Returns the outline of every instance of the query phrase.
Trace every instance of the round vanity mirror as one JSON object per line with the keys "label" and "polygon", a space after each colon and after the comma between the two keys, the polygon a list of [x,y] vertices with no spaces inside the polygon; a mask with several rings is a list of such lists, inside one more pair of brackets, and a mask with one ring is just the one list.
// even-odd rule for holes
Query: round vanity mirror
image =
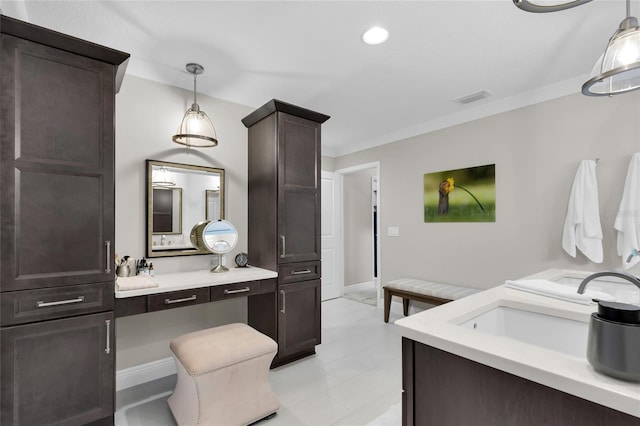
{"label": "round vanity mirror", "polygon": [[231,251],[236,246],[238,239],[237,229],[229,222],[225,220],[218,220],[216,221],[202,221],[195,225],[191,233],[191,241],[196,246],[218,255],[218,265],[210,271],[213,272],[219,272],[228,271],[228,268],[224,267],[222,263],[222,255]]}

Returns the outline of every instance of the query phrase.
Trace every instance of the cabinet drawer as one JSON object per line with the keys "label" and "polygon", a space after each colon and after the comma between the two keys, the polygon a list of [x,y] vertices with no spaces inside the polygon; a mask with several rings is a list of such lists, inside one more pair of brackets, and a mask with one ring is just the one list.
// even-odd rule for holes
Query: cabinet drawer
{"label": "cabinet drawer", "polygon": [[0,294],[0,303],[1,307],[0,318],[2,326],[21,324],[91,313],[113,310],[114,304],[114,282],[47,288],[42,289],[6,292]]}
{"label": "cabinet drawer", "polygon": [[278,280],[280,284],[292,282],[312,280],[320,278],[321,274],[321,265],[319,261],[315,261],[311,262],[299,262],[279,265],[278,270]]}
{"label": "cabinet drawer", "polygon": [[147,302],[148,306],[148,312],[157,311],[209,302],[209,287],[204,287],[202,288],[198,288],[150,295]]}
{"label": "cabinet drawer", "polygon": [[247,282],[243,282],[231,284],[219,285],[210,287],[210,296],[212,301],[252,295],[261,293],[260,281],[251,281]]}

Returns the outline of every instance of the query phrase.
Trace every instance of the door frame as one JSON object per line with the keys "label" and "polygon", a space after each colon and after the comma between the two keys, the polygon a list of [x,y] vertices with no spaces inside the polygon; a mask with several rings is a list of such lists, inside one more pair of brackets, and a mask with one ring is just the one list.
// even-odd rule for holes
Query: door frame
{"label": "door frame", "polygon": [[[371,282],[373,282],[376,289],[376,307],[379,308],[382,306],[381,299],[381,287],[380,282],[382,257],[380,248],[381,246],[380,242],[381,216],[381,180],[380,161],[365,163],[335,170],[334,173],[338,174],[342,176],[373,168],[376,170],[377,186],[376,198],[377,212],[377,218],[376,229],[372,229],[371,237],[373,241],[373,231],[378,235],[375,250],[372,245],[371,255],[372,265],[377,265],[377,271],[371,271]],[[344,198],[341,198],[339,205],[339,213],[341,221],[344,225]],[[340,240],[342,254],[344,253],[345,233],[343,228],[341,242]],[[373,261],[374,251],[378,254],[377,263]],[[344,192],[343,190],[341,196],[344,197]]]}

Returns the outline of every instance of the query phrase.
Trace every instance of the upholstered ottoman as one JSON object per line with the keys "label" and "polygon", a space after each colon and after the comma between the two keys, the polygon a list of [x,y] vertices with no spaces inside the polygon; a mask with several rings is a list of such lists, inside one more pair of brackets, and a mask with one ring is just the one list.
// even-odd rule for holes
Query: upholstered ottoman
{"label": "upholstered ottoman", "polygon": [[205,426],[232,425],[246,425],[273,414],[280,406],[268,382],[269,367],[277,351],[277,344],[270,338],[245,324],[236,323],[185,334],[176,338],[170,344],[177,366],[177,382],[173,393],[167,401],[178,426],[201,425]]}

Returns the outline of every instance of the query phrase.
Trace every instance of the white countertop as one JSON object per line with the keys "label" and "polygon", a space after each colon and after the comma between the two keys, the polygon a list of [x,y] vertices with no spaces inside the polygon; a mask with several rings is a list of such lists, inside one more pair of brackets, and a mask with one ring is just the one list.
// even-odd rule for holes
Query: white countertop
{"label": "white countertop", "polygon": [[[524,303],[530,308],[534,306],[537,312],[560,316],[588,323],[591,313],[597,310],[597,305],[581,305],[500,286],[442,305],[396,321],[400,334],[410,339],[524,378],[640,418],[640,385],[611,378],[596,372],[588,362],[585,355],[584,359],[499,336],[482,333],[457,325],[497,306]],[[552,269],[523,278],[553,279],[565,274],[580,277],[586,277],[591,272]]]}
{"label": "white countertop", "polygon": [[250,266],[245,268],[229,268],[229,271],[217,273],[213,273],[208,270],[202,270],[176,273],[166,274],[157,274],[153,278],[160,285],[157,287],[122,291],[118,290],[116,284],[115,298],[124,298],[169,292],[173,291],[205,287],[274,278],[278,276],[277,272],[256,267]]}

